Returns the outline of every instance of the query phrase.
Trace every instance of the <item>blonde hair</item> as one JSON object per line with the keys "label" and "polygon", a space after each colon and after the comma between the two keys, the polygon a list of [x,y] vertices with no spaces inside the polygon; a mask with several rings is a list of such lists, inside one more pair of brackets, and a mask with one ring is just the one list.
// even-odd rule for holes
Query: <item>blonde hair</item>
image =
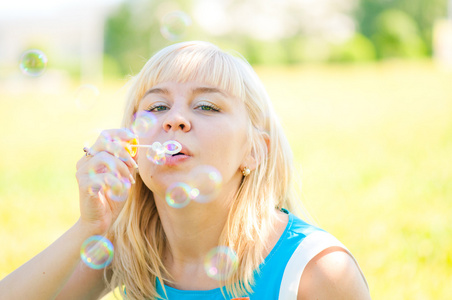
{"label": "blonde hair", "polygon": [[[247,61],[241,57],[224,52],[210,43],[194,41],[178,43],[162,49],[148,61],[138,75],[132,79],[123,122],[124,128],[130,128],[139,104],[147,90],[161,82],[172,81],[180,82],[195,81],[218,87],[244,101],[249,118],[248,134],[249,150],[259,163],[256,169],[248,176],[244,178],[229,211],[227,222],[218,241],[218,245],[228,246],[237,253],[239,265],[237,272],[224,282],[219,282],[219,286],[224,285],[224,291],[232,297],[237,297],[251,291],[254,283],[253,275],[264,259],[266,239],[273,228],[273,222],[276,216],[275,207],[293,210],[297,200],[292,187],[292,152],[272,107],[270,100],[259,78]],[[162,261],[162,256],[168,246],[152,193],[137,174],[136,183],[132,189],[128,200],[113,226],[112,232],[115,246],[115,258],[112,265],[113,274],[110,283],[111,288],[125,287],[128,299],[142,299],[163,297],[156,292],[156,278],[162,285],[171,278]],[[125,291],[120,288],[123,297]]]}

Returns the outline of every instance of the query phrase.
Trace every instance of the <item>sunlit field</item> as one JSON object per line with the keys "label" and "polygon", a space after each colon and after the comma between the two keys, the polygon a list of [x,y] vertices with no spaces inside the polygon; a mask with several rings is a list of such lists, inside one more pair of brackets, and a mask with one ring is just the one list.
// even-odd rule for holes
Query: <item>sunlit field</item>
{"label": "sunlit field", "polygon": [[[367,278],[373,299],[448,299],[452,292],[452,74],[442,72],[429,62],[408,63],[389,62],[357,66],[308,66],[288,68],[257,67],[291,143],[302,184],[301,200],[317,224],[337,236],[355,255]],[[24,78],[18,75],[16,81],[0,82],[0,230],[0,278],[4,277],[50,244],[69,228],[78,218],[78,192],[75,176],[75,164],[83,154],[82,147],[94,143],[100,130],[120,126],[125,81],[111,81],[99,86],[100,95],[89,109],[76,106],[74,92],[79,84],[75,82],[54,82],[45,80],[49,73],[41,78]]]}

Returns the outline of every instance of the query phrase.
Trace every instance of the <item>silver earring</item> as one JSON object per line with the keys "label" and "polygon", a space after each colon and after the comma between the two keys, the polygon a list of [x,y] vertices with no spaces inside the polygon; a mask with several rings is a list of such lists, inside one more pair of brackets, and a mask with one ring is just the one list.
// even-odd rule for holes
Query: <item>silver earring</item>
{"label": "silver earring", "polygon": [[250,174],[251,170],[247,167],[246,166],[242,169],[242,173],[244,177],[248,176]]}

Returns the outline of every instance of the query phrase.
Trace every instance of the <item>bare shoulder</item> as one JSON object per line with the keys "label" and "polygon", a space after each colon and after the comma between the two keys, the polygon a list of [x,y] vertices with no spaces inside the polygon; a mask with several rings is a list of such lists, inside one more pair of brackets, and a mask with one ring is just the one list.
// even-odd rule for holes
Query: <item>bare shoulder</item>
{"label": "bare shoulder", "polygon": [[337,247],[331,247],[321,252],[309,262],[304,271],[301,278],[298,293],[297,300],[307,300],[314,299],[318,300],[327,299],[371,299],[368,288],[358,267],[353,258],[341,248]]}

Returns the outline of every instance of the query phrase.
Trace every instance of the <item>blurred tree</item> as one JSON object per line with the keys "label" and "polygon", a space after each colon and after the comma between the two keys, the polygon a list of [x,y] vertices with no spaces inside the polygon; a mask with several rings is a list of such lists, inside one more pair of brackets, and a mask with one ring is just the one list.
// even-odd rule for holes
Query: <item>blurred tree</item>
{"label": "blurred tree", "polygon": [[[361,0],[355,14],[358,25],[358,31],[373,42],[376,48],[379,58],[391,57],[417,56],[419,54],[431,54],[432,50],[432,33],[434,21],[439,18],[445,17],[447,13],[447,0]],[[415,53],[407,50],[401,50],[405,47],[416,47]],[[396,47],[399,50],[388,50],[392,47]],[[405,27],[403,29],[397,28],[399,26]],[[393,11],[386,14],[389,9]],[[393,10],[399,11],[397,14]]]}
{"label": "blurred tree", "polygon": [[111,71],[118,72],[122,75],[131,74],[136,74],[142,67],[147,60],[153,53],[172,42],[165,39],[160,32],[160,20],[165,14],[175,10],[186,10],[191,4],[191,0],[177,0],[172,1],[158,0],[151,1],[145,0],[128,0],[121,4],[118,8],[108,19],[106,23],[105,30],[104,50],[106,65],[109,68],[104,68],[105,73]]}
{"label": "blurred tree", "polygon": [[376,17],[375,22],[376,33],[372,37],[373,40],[376,46],[377,52],[379,58],[387,58],[400,57],[413,58],[425,56],[427,54],[426,47],[424,40],[422,39],[416,23],[413,18],[403,11],[399,10],[391,9],[381,13]]}
{"label": "blurred tree", "polygon": [[136,58],[143,57],[148,54],[150,50],[147,33],[151,28],[149,23],[138,26],[133,25],[134,16],[132,4],[133,1],[129,2],[125,2],[119,7],[115,13],[110,16],[106,23],[104,46],[106,58],[110,65],[115,61],[117,63],[119,71],[123,74],[126,74],[130,72],[134,73],[141,68],[141,62]]}
{"label": "blurred tree", "polygon": [[200,39],[215,42],[223,48],[230,48],[238,50],[253,64],[288,64],[308,62],[323,62],[327,61],[342,62],[369,61],[376,58],[397,57],[417,57],[432,54],[432,27],[436,18],[446,16],[446,0],[355,0],[327,0],[319,1],[297,0],[130,0],[124,2],[106,22],[104,70],[109,73],[135,74],[155,51],[175,41],[165,39],[160,32],[160,20],[167,12],[181,10],[196,19],[184,39]]}
{"label": "blurred tree", "polygon": [[374,46],[372,42],[362,34],[358,33],[346,42],[342,44],[337,45],[333,45],[331,50],[330,61],[333,62],[365,62],[372,61],[376,59],[376,51]]}

